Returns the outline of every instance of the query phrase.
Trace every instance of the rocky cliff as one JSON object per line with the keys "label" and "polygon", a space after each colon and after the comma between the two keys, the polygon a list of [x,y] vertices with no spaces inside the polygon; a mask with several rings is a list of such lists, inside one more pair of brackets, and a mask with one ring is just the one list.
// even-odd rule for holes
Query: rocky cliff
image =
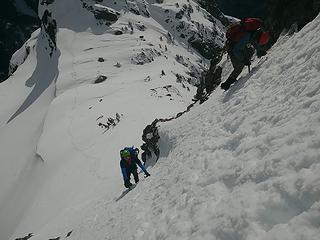
{"label": "rocky cliff", "polygon": [[11,57],[13,53],[21,47],[26,41],[34,30],[39,27],[39,23],[37,15],[38,0],[31,0],[27,1],[21,0],[7,0],[1,2],[0,13],[0,77],[0,82],[4,81],[8,77],[9,63]]}

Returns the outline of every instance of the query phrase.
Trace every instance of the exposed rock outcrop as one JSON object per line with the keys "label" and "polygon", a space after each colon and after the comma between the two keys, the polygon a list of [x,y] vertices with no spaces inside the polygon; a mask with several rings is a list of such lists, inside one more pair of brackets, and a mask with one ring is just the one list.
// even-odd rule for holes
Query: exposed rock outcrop
{"label": "exposed rock outcrop", "polygon": [[38,0],[30,0],[25,2],[27,7],[25,13],[15,5],[13,1],[2,1],[0,11],[0,64],[0,82],[6,80],[9,75],[9,64],[11,57],[15,51],[19,49],[27,40],[31,35],[31,33],[39,27],[40,23],[37,14],[38,4]]}
{"label": "exposed rock outcrop", "polygon": [[293,24],[296,24],[297,30],[301,30],[304,26],[315,18],[319,14],[320,8],[320,0],[307,0],[303,1],[295,0],[287,1],[289,0],[267,0],[267,8],[268,12],[266,20],[267,26],[271,31],[273,35],[273,42],[278,38],[282,31],[289,31],[289,30]]}
{"label": "exposed rock outcrop", "polygon": [[50,56],[52,56],[53,52],[56,48],[56,40],[57,28],[57,24],[56,20],[52,17],[52,13],[47,10],[45,10],[43,15],[41,19],[41,27],[44,33],[45,32],[47,34],[48,38],[48,42],[50,49]]}
{"label": "exposed rock outcrop", "polygon": [[229,20],[228,19],[219,8],[217,1],[213,0],[196,0],[202,8],[206,9],[213,17],[221,21],[222,24],[226,26],[229,24]]}
{"label": "exposed rock outcrop", "polygon": [[110,25],[113,23],[117,21],[120,15],[120,13],[112,9],[105,6],[103,6],[99,4],[95,4],[90,1],[91,2],[88,2],[84,0],[80,0],[82,3],[83,8],[84,8],[91,12],[101,25],[102,24]]}

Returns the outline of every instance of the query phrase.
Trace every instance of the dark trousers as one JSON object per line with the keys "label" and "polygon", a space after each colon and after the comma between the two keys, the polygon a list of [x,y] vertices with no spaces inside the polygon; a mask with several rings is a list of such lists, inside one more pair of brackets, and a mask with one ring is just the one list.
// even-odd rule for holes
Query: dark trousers
{"label": "dark trousers", "polygon": [[132,174],[134,178],[136,184],[137,183],[139,182],[139,178],[137,170],[137,168],[133,168],[129,170],[127,170],[127,175],[129,179],[130,182],[131,174]]}
{"label": "dark trousers", "polygon": [[228,78],[227,81],[231,83],[231,84],[235,82],[236,81],[238,76],[240,75],[242,71],[245,66],[240,60],[231,53],[231,55],[229,52],[229,56],[230,58],[234,69]]}
{"label": "dark trousers", "polygon": [[230,58],[234,69],[233,71],[225,82],[221,84],[221,88],[225,90],[228,90],[231,84],[232,84],[237,81],[237,77],[239,76],[243,69],[245,65],[237,58],[230,52],[228,52]]}
{"label": "dark trousers", "polygon": [[245,65],[250,65],[251,59],[255,51],[253,46],[250,44],[248,45],[247,45],[245,49],[242,50],[242,55],[244,59],[243,61],[242,61],[236,57],[233,53],[233,46],[227,46],[227,48],[228,54],[230,58],[234,69],[225,82],[221,84],[221,88],[225,90],[229,89],[230,85],[237,81],[238,76],[240,75]]}

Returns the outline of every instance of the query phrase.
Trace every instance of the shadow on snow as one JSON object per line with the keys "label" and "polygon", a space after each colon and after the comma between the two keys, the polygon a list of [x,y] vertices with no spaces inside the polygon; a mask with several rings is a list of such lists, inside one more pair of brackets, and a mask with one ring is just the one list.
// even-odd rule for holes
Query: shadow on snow
{"label": "shadow on snow", "polygon": [[60,54],[59,48],[54,52],[51,58],[48,53],[45,49],[44,41],[38,40],[36,49],[37,59],[37,65],[31,77],[26,81],[25,86],[30,87],[35,86],[22,104],[18,109],[10,118],[7,122],[8,123],[14,119],[22,113],[32,105],[41,95],[57,78],[59,74],[58,65],[58,61]]}

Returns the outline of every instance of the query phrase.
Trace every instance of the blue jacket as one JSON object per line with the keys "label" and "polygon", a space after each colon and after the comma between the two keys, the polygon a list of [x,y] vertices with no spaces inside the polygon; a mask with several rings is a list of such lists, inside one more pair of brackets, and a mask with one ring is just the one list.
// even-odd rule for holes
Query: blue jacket
{"label": "blue jacket", "polygon": [[262,51],[261,47],[260,46],[256,40],[254,40],[254,32],[246,32],[244,36],[236,43],[234,45],[232,49],[232,54],[242,62],[247,60],[248,56],[246,50],[247,44],[251,44],[256,50],[258,52]]}
{"label": "blue jacket", "polygon": [[142,169],[145,174],[149,174],[148,173],[146,169],[139,159],[137,154],[135,150],[132,148],[127,148],[126,151],[127,149],[130,153],[131,161],[129,161],[129,162],[122,158],[121,158],[120,162],[120,166],[124,181],[129,180],[129,178],[128,174],[136,170],[137,169],[137,165]]}

